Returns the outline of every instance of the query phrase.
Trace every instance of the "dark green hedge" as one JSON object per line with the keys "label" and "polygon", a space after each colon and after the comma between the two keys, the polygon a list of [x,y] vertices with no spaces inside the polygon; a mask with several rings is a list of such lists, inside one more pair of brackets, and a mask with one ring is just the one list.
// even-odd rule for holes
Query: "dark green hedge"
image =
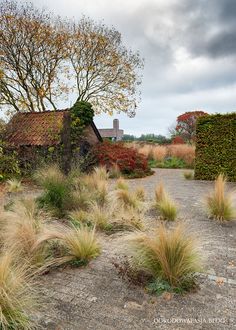
{"label": "dark green hedge", "polygon": [[232,113],[223,115],[219,114],[200,117],[197,122],[196,133],[196,149],[195,172],[195,178],[205,180],[213,180],[221,173],[225,173],[229,181],[236,181],[236,113]]}

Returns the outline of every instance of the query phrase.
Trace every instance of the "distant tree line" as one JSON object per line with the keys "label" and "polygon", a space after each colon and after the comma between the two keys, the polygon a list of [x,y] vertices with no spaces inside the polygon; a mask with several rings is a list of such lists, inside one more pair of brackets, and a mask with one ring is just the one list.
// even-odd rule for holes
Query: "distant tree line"
{"label": "distant tree line", "polygon": [[162,144],[167,144],[171,143],[171,138],[168,138],[164,136],[159,134],[160,135],[150,134],[143,134],[139,137],[137,137],[133,135],[128,134],[124,134],[123,139],[125,141],[142,141],[155,143]]}

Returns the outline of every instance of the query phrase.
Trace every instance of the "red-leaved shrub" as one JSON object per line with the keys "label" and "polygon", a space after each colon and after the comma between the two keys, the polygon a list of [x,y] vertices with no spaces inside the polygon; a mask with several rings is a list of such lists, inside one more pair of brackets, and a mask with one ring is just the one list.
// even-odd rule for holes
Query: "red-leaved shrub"
{"label": "red-leaved shrub", "polygon": [[172,140],[172,144],[185,144],[185,143],[184,139],[180,136],[175,136]]}
{"label": "red-leaved shrub", "polygon": [[117,143],[106,141],[93,147],[93,153],[99,165],[106,166],[108,169],[117,164],[122,174],[126,175],[130,177],[142,177],[151,174],[151,171],[148,165],[148,162],[146,157],[133,148],[128,148],[124,146],[124,144],[119,142]]}

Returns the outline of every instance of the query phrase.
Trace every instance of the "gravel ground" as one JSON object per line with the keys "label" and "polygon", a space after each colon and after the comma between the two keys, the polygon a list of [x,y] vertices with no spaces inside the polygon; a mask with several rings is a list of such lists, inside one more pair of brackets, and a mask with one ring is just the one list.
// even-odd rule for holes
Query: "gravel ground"
{"label": "gravel ground", "polygon": [[[74,269],[67,268],[51,272],[43,276],[41,282],[43,289],[43,294],[46,304],[42,306],[41,311],[35,316],[39,321],[43,329],[64,330],[74,330],[97,329],[101,330],[124,329],[198,329],[236,329],[236,221],[222,225],[212,220],[208,219],[204,211],[203,200],[204,196],[213,186],[213,182],[191,181],[183,179],[183,170],[157,169],[154,175],[143,179],[128,180],[132,188],[142,185],[145,189],[150,200],[153,196],[155,185],[162,180],[166,189],[177,202],[179,206],[181,220],[185,221],[190,231],[195,233],[200,242],[205,262],[205,269],[198,279],[200,288],[198,292],[172,296],[167,294],[157,297],[146,293],[144,289],[132,286],[119,278],[111,261],[122,252],[123,242],[123,235],[119,233],[109,236],[99,235],[103,249],[100,257],[90,263],[87,267]],[[150,217],[146,220],[149,227],[156,227],[157,219]],[[236,188],[235,184],[231,183],[229,188]]]}

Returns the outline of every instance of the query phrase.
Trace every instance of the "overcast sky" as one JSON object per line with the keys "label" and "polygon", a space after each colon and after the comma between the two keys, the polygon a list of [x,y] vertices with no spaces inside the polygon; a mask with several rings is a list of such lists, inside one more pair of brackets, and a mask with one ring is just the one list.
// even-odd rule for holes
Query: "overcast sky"
{"label": "overcast sky", "polygon": [[[166,134],[171,125],[179,114],[196,109],[204,110],[209,113],[235,111],[236,107],[236,0],[55,0],[32,0],[39,7],[43,6],[60,15],[69,17],[80,18],[83,14],[98,20],[103,20],[108,26],[112,25],[121,32],[125,43],[134,50],[139,50],[145,61],[145,68],[143,73],[142,94],[142,99],[137,109],[136,117],[131,119],[124,115],[114,115],[120,119],[120,125],[127,133],[139,135],[145,133]],[[112,126],[112,118],[105,114],[94,119],[99,128]]]}

